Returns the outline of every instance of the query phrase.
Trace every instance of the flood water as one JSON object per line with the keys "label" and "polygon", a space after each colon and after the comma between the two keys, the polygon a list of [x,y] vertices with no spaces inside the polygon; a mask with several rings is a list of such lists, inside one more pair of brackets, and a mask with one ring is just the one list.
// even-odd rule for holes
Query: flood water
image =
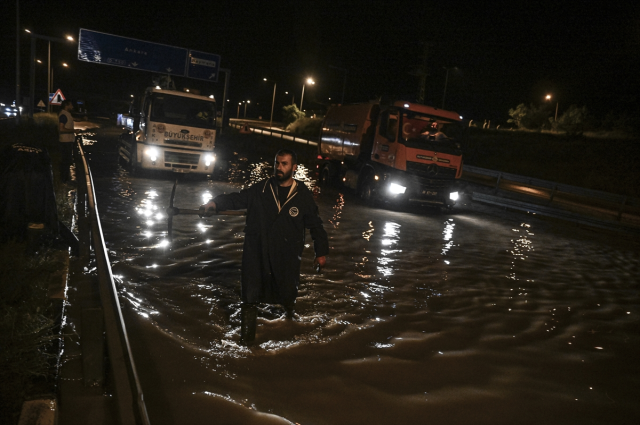
{"label": "flood water", "polygon": [[[415,208],[403,211],[365,206],[350,193],[337,189],[318,189],[303,163],[298,176],[317,192],[316,200],[330,239],[331,251],[325,271],[314,273],[312,243],[304,250],[295,322],[286,320],[281,306],[260,306],[256,346],[248,348],[239,345],[240,274],[244,217],[220,216],[200,220],[197,216],[176,216],[173,221],[173,242],[168,243],[166,210],[173,183],[171,176],[134,176],[117,164],[113,152],[94,152],[92,162],[100,215],[151,424],[571,424],[637,424],[640,420],[640,243],[631,236],[541,219],[535,216],[465,202],[451,213]],[[270,158],[244,160],[242,151],[221,180],[183,179],[176,188],[175,207],[195,209],[211,196],[237,190],[270,174]]]}

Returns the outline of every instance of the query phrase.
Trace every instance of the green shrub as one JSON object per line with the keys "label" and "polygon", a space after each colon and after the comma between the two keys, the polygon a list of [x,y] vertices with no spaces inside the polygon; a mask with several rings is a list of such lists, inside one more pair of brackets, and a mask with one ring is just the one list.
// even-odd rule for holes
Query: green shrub
{"label": "green shrub", "polygon": [[282,110],[283,116],[282,122],[285,129],[291,124],[297,120],[305,117],[305,113],[299,110],[295,104],[285,106]]}
{"label": "green shrub", "polygon": [[319,118],[300,118],[286,127],[286,130],[296,134],[312,138],[319,137],[321,132],[323,119]]}

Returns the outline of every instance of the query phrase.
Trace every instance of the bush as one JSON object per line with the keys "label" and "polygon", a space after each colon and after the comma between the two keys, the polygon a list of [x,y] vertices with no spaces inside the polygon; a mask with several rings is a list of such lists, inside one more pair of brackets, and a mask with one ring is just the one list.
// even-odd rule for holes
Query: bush
{"label": "bush", "polygon": [[578,107],[575,105],[571,105],[558,119],[556,122],[554,118],[549,118],[549,122],[550,122],[554,131],[564,131],[568,134],[573,135],[577,135],[583,133],[588,116],[588,112],[586,106]]}
{"label": "bush", "polygon": [[300,118],[286,127],[286,130],[291,132],[297,134],[311,138],[319,137],[321,133],[323,119],[319,118]]}
{"label": "bush", "polygon": [[518,105],[515,109],[510,109],[508,113],[512,118],[507,121],[508,123],[512,123],[521,129],[542,129],[549,126],[547,119],[550,113],[548,105],[544,105],[537,107],[533,104],[528,107],[523,103]]}
{"label": "bush", "polygon": [[283,117],[282,121],[285,129],[291,124],[300,119],[306,117],[305,113],[299,110],[295,104],[287,105],[287,106],[283,107]]}

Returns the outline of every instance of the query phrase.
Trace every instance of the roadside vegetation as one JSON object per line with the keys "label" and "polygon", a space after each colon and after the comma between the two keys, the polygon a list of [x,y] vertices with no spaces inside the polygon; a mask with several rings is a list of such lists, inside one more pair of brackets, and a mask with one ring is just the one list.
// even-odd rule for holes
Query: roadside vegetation
{"label": "roadside vegetation", "polygon": [[637,171],[640,163],[640,139],[607,137],[589,137],[564,133],[501,130],[470,127],[463,145],[465,164],[591,189],[635,197],[640,197],[640,175]]}
{"label": "roadside vegetation", "polygon": [[506,121],[516,129],[534,131],[548,131],[570,135],[587,135],[591,137],[626,138],[632,138],[640,133],[640,114],[635,113],[611,111],[603,117],[591,115],[586,106],[573,105],[558,115],[553,103],[547,103],[537,106],[533,104],[528,106],[523,103],[508,111],[510,118]]}
{"label": "roadside vegetation", "polygon": [[50,391],[55,373],[56,355],[53,349],[58,336],[55,332],[57,311],[48,296],[48,287],[49,277],[57,271],[59,264],[51,251],[42,252],[35,256],[27,254],[27,242],[11,242],[0,245],[0,383],[0,424],[17,424],[23,401],[33,395]]}
{"label": "roadside vegetation", "polygon": [[[0,383],[0,424],[17,424],[23,401],[31,396],[52,390],[55,373],[55,342],[59,336],[55,334],[58,309],[48,296],[48,287],[51,276],[58,274],[62,267],[59,252],[42,246],[36,254],[26,241],[0,241]],[[65,187],[59,184],[57,165],[58,161],[56,118],[55,114],[36,114],[31,121],[24,119],[18,124],[11,120],[5,120],[0,125],[0,152],[17,142],[47,150],[50,156],[54,178],[54,185],[59,220],[69,224],[73,210],[67,201]]]}

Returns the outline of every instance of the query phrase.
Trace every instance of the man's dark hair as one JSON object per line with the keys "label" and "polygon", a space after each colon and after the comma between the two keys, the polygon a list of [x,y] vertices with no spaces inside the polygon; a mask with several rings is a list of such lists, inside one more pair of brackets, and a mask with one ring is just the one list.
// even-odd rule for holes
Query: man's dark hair
{"label": "man's dark hair", "polygon": [[276,154],[274,159],[280,156],[286,155],[290,155],[292,159],[292,165],[297,164],[297,156],[296,152],[290,149],[280,149]]}
{"label": "man's dark hair", "polygon": [[72,101],[67,99],[66,99],[61,102],[61,108],[63,109],[68,105],[73,105]]}

